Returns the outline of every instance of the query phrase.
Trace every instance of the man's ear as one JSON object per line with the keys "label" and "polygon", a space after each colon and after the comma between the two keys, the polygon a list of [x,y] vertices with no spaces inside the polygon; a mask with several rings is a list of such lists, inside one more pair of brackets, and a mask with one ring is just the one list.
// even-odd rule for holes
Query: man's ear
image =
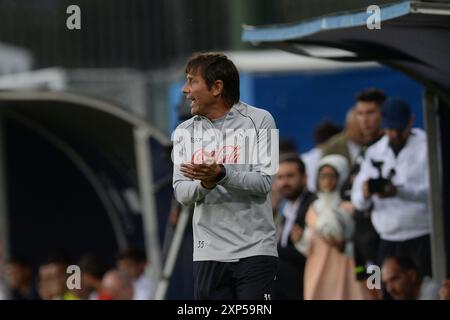
{"label": "man's ear", "polygon": [[221,80],[216,80],[212,86],[212,92],[215,97],[220,96],[222,94],[223,90],[223,81]]}

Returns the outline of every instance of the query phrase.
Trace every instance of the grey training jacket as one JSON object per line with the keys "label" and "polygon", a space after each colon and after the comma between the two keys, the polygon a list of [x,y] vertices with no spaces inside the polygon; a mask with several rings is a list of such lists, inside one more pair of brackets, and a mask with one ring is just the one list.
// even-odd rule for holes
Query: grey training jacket
{"label": "grey training jacket", "polygon": [[[183,205],[195,204],[193,220],[194,248],[194,261],[202,261],[206,260],[219,261],[234,260],[257,255],[278,256],[276,246],[276,232],[271,205],[271,189],[274,170],[267,170],[268,166],[278,165],[278,142],[273,139],[268,142],[276,154],[269,165],[267,158],[249,163],[223,163],[226,170],[226,176],[218,182],[216,187],[211,190],[204,188],[198,180],[193,180],[186,177],[179,171],[180,165],[175,162],[173,177],[173,186],[176,199]],[[193,153],[198,156],[198,147],[208,150],[208,146],[222,138],[216,134],[211,136],[194,134],[199,132],[203,133],[216,128],[210,120],[202,116],[195,116],[178,126],[172,137],[174,144],[174,149],[173,153],[185,157],[185,161],[191,161]],[[268,111],[250,106],[240,101],[232,107],[222,124],[221,132],[232,129],[250,129],[246,132],[254,132],[256,136],[256,142],[260,144],[264,141],[268,141],[259,129],[276,129],[275,121]],[[254,148],[256,143],[251,143]]]}

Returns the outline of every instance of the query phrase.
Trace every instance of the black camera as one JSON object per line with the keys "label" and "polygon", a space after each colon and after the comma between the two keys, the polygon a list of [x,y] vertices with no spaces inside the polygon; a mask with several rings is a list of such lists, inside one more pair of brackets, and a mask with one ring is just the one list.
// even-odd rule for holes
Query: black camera
{"label": "black camera", "polygon": [[390,174],[388,178],[383,178],[382,173],[382,167],[384,163],[383,161],[374,161],[372,158],[371,162],[374,167],[378,169],[379,175],[379,177],[374,179],[373,178],[368,180],[368,186],[369,192],[372,194],[377,193],[384,194],[382,193],[387,193],[389,191],[392,184],[391,179],[395,174],[395,170],[393,168],[390,172]]}

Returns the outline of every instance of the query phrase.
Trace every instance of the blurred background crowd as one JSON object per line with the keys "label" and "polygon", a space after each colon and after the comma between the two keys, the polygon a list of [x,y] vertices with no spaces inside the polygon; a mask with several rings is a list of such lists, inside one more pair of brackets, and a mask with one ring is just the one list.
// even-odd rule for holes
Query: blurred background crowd
{"label": "blurred background crowd", "polygon": [[[16,300],[149,300],[153,299],[154,291],[154,286],[145,275],[147,260],[144,249],[135,247],[126,250],[117,255],[115,265],[109,266],[97,256],[89,253],[80,257],[78,261],[72,262],[63,252],[55,252],[48,255],[38,267],[36,272],[30,263],[21,258],[10,258],[5,266],[2,298]],[[75,281],[74,286],[69,285],[68,279],[71,273],[68,273],[68,266],[75,264],[80,268],[79,279]],[[75,285],[78,280],[80,285]]]}

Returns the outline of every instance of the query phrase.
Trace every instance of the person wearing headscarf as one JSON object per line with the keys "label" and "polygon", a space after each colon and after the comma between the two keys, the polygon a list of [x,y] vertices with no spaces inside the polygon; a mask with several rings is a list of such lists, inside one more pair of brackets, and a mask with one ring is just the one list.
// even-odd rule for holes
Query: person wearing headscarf
{"label": "person wearing headscarf", "polygon": [[341,199],[340,188],[347,178],[349,169],[346,159],[340,155],[329,155],[321,159],[318,166],[317,181],[317,200],[311,204],[306,217],[306,225],[305,234],[296,246],[299,250],[307,255],[304,277],[304,300],[337,300],[366,299],[370,298],[368,290],[363,283],[357,281],[354,275],[354,265],[351,240],[354,226],[351,214],[347,209],[347,204]]}

